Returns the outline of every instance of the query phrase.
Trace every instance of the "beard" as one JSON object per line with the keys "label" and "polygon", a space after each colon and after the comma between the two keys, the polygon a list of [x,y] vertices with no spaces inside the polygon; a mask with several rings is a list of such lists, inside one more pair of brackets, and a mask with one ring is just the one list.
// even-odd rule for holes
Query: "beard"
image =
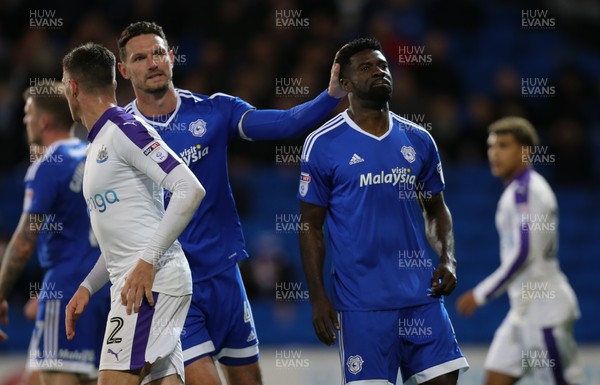
{"label": "beard", "polygon": [[391,98],[392,89],[391,86],[383,84],[378,84],[376,85],[372,85],[367,91],[361,90],[355,90],[356,95],[363,100],[372,102],[376,104],[384,104],[388,102]]}
{"label": "beard", "polygon": [[171,83],[171,77],[168,76],[169,75],[162,73],[167,77],[165,82],[164,83],[149,85],[145,84],[140,88],[146,93],[151,94],[159,97],[163,95],[168,91],[170,83]]}
{"label": "beard", "polygon": [[166,82],[166,83],[149,87],[146,87],[142,90],[147,93],[152,94],[156,96],[160,96],[164,95],[167,91],[169,87],[169,82]]}

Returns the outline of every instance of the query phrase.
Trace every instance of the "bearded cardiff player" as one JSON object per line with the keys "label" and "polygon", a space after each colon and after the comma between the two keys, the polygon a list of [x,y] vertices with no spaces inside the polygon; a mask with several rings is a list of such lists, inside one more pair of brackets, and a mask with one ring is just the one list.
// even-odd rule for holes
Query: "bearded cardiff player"
{"label": "bearded cardiff player", "polygon": [[[469,367],[460,350],[442,296],[450,295],[456,286],[456,264],[451,216],[443,197],[444,182],[439,154],[434,140],[425,129],[391,112],[388,105],[392,91],[392,76],[379,42],[373,39],[357,39],[339,51],[340,81],[349,98],[350,107],[308,136],[303,147],[299,193],[302,220],[309,229],[300,233],[300,249],[311,301],[314,332],[324,344],[332,345],[338,337],[344,384],[396,384],[399,370],[404,384],[456,385],[459,372]],[[327,223],[332,264],[332,293],[330,298],[324,286],[325,237],[323,227]],[[424,216],[425,227],[419,220]]]}

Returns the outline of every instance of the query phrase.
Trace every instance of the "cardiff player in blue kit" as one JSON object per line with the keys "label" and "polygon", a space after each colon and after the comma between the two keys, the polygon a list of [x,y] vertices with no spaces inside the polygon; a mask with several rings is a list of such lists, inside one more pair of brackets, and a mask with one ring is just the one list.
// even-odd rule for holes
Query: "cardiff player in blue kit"
{"label": "cardiff player in blue kit", "polygon": [[[392,90],[392,80],[388,65],[378,42],[372,39],[357,39],[339,51],[340,81],[349,98],[350,107],[308,136],[303,147],[299,193],[302,220],[308,230],[300,233],[300,247],[313,310],[313,325],[318,338],[327,345],[333,344],[338,330],[344,384],[396,384],[399,369],[404,384],[456,384],[459,372],[469,367],[459,348],[441,296],[450,295],[456,286],[454,247],[451,216],[443,198],[444,181],[438,150],[431,135],[421,127],[389,111],[388,103]],[[323,227],[326,220],[329,232],[330,250],[333,262],[331,302],[326,293],[323,277],[325,246]],[[431,249],[438,255],[440,262],[435,266]],[[419,220],[425,217],[425,229]]]}
{"label": "cardiff player in blue kit", "polygon": [[193,296],[182,339],[187,384],[220,385],[218,373],[213,360],[218,360],[223,366],[228,383],[238,385],[257,385],[262,383],[258,360],[258,341],[250,307],[236,262],[248,256],[227,173],[227,148],[230,141],[237,138],[248,140],[270,140],[296,136],[315,126],[330,114],[345,94],[338,82],[338,66],[333,66],[329,88],[314,99],[289,110],[258,110],[241,99],[220,93],[206,96],[175,88],[172,81],[174,53],[169,49],[163,29],[154,23],[138,21],[124,29],[119,40],[120,60],[118,67],[123,77],[131,81],[137,99],[126,106],[126,110],[141,118],[154,127],[165,141],[182,159],[202,182],[208,191],[206,197],[179,239],[189,261],[193,280]]}
{"label": "cardiff player in blue kit", "polygon": [[76,341],[67,341],[64,329],[66,304],[97,260],[100,252],[90,229],[90,224],[82,191],[82,185],[86,148],[86,144],[74,137],[70,111],[61,86],[53,85],[38,94],[26,94],[25,114],[24,121],[30,146],[42,150],[40,157],[29,167],[25,177],[25,201],[20,221],[4,255],[0,277],[0,320],[6,323],[8,314],[7,296],[27,263],[37,245],[38,256],[41,267],[45,270],[43,282],[37,286],[39,303],[36,322],[29,350],[28,371],[39,372],[42,383],[52,385],[91,384],[96,382],[103,329],[109,308],[109,287],[104,287],[89,305],[88,311],[82,320],[84,326],[77,329],[81,337]]}

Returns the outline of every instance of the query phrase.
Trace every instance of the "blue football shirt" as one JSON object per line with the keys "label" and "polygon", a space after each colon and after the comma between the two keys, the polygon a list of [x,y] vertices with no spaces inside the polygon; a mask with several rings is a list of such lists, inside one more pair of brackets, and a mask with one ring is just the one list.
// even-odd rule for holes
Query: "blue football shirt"
{"label": "blue football shirt", "polygon": [[25,177],[25,193],[24,212],[30,215],[35,215],[42,223],[31,223],[39,232],[37,243],[38,257],[42,268],[49,270],[61,265],[61,269],[67,268],[87,273],[94,265],[100,253],[97,244],[91,235],[90,224],[85,201],[82,192],[82,184],[86,152],[86,144],[77,138],[56,141],[45,151],[44,155],[30,166]]}
{"label": "blue football shirt", "polygon": [[[148,117],[143,115],[138,109],[134,100],[125,107],[127,111],[143,119],[155,128],[168,146],[174,151],[193,172],[206,189],[206,195],[189,224],[178,238],[189,261],[194,282],[204,280],[221,272],[234,265],[238,260],[248,257],[241,225],[228,178],[227,161],[227,150],[229,142],[234,138],[245,136],[239,126],[243,113],[255,108],[239,98],[223,94],[216,94],[209,96],[195,94],[185,90],[177,89],[177,106],[173,113],[163,116]],[[168,192],[165,197],[165,205],[169,200]]]}
{"label": "blue football shirt", "polygon": [[445,189],[440,159],[434,140],[428,132],[419,126],[390,112],[390,128],[383,136],[377,137],[361,129],[345,111],[332,119],[307,137],[303,149],[298,197],[303,201],[327,208],[326,223],[328,230],[330,251],[333,263],[332,300],[336,309],[342,311],[364,311],[402,308],[442,300],[427,295],[437,260],[426,240],[419,199],[431,197]]}

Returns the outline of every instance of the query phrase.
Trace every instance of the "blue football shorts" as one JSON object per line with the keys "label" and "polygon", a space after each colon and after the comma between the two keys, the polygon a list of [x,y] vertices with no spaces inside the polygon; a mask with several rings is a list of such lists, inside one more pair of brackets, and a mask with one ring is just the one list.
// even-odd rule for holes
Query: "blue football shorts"
{"label": "blue football shorts", "polygon": [[400,373],[404,384],[419,384],[444,374],[458,370],[463,371],[468,368],[468,364],[458,345],[452,325],[442,301],[428,304],[401,309],[377,311],[343,311],[338,313],[340,326],[339,339],[340,357],[342,366],[343,384],[354,383],[380,385],[395,384]]}
{"label": "blue football shorts", "polygon": [[238,266],[234,265],[221,273],[206,280],[194,284],[191,304],[181,337],[185,366],[203,357],[209,355],[226,365],[232,366],[247,365],[259,360],[258,340],[250,306]]}

